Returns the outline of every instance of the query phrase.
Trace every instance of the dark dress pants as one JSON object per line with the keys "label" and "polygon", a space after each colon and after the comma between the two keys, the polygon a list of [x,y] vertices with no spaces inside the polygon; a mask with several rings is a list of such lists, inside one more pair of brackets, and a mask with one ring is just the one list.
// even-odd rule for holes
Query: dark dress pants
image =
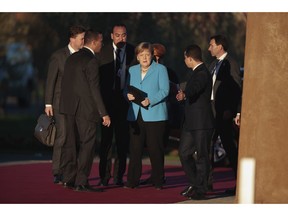
{"label": "dark dress pants", "polygon": [[235,129],[233,126],[233,118],[223,119],[222,114],[219,118],[216,113],[216,132],[217,134],[217,131],[220,136],[223,147],[225,150],[231,166],[234,172],[235,176],[236,179],[237,177],[238,157],[238,152],[237,141],[235,135]]}
{"label": "dark dress pants", "polygon": [[54,109],[54,114],[56,129],[57,130],[55,142],[53,147],[52,162],[52,171],[53,175],[61,175],[62,173],[63,166],[61,163],[61,159],[62,149],[65,141],[66,135],[65,121],[65,117],[64,115],[59,113],[59,110]]}
{"label": "dark dress pants", "polygon": [[183,129],[181,134],[179,148],[179,154],[182,166],[185,173],[187,177],[190,186],[194,186],[199,193],[204,193],[208,191],[207,182],[210,168],[209,151],[213,129],[203,130],[185,131],[187,130]]}
{"label": "dark dress pants", "polygon": [[62,156],[63,162],[63,182],[73,183],[76,185],[88,185],[88,178],[90,174],[93,162],[96,140],[96,132],[97,124],[94,122],[68,115],[65,115],[66,119],[67,138],[65,143],[63,147],[63,152]]}
{"label": "dark dress pants", "polygon": [[101,126],[101,133],[100,156],[99,171],[101,180],[105,181],[110,179],[111,175],[111,171],[113,154],[113,134],[115,139],[116,155],[114,163],[114,167],[113,172],[114,182],[121,181],[126,170],[126,164],[127,156],[129,145],[129,124],[127,120],[128,103],[124,98],[122,92],[117,92],[111,100],[113,99],[112,108],[110,104],[109,110],[111,114],[111,123],[110,127]]}
{"label": "dark dress pants", "polygon": [[164,134],[167,121],[149,122],[144,122],[141,116],[140,111],[138,116],[137,121],[130,123],[130,157],[128,169],[127,180],[127,186],[134,187],[138,185],[142,174],[142,156],[144,147],[146,142],[147,149],[149,154],[152,170],[151,177],[151,182],[156,186],[162,186],[164,177]]}

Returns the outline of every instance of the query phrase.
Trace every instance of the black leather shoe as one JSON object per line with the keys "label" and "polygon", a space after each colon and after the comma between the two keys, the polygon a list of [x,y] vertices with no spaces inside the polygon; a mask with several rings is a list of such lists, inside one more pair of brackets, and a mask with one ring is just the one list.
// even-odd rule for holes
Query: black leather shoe
{"label": "black leather shoe", "polygon": [[122,180],[116,180],[118,181],[114,181],[114,184],[119,186],[123,186],[124,184]]}
{"label": "black leather shoe", "polygon": [[236,195],[236,187],[233,187],[235,188],[225,190],[225,193],[232,196],[233,194],[233,196]]}
{"label": "black leather shoe", "polygon": [[[153,183],[150,177],[149,178],[142,180],[141,179],[139,184],[141,185],[144,185],[153,184]],[[164,185],[166,182],[166,177],[164,177],[163,180],[162,184]]]}
{"label": "black leather shoe", "polygon": [[150,178],[146,178],[148,179],[140,180],[140,185],[143,185],[152,184],[152,182]]}
{"label": "black leather shoe", "polygon": [[54,181],[53,179],[54,184],[62,184],[62,175],[56,174],[58,175],[54,175]]}
{"label": "black leather shoe", "polygon": [[180,194],[183,196],[187,197],[192,195],[192,194],[195,189],[193,186],[189,186],[183,190]]}
{"label": "black leather shoe", "polygon": [[193,192],[195,193],[193,193],[187,197],[190,199],[195,200],[205,200],[206,199],[205,194],[201,193]]}
{"label": "black leather shoe", "polygon": [[138,185],[133,186],[129,184],[126,184],[122,187],[126,189],[132,189],[137,188],[140,186]]}
{"label": "black leather shoe", "polygon": [[161,186],[155,186],[155,189],[158,190],[162,190],[164,188]]}
{"label": "black leather shoe", "polygon": [[74,183],[68,182],[64,182],[63,185],[64,188],[73,189],[74,189]]}
{"label": "black leather shoe", "polygon": [[91,186],[87,185],[79,185],[75,187],[74,191],[81,192],[103,192],[103,189],[99,188],[92,188]]}
{"label": "black leather shoe", "polygon": [[110,179],[106,180],[100,180],[100,182],[96,185],[99,186],[108,186],[109,180]]}

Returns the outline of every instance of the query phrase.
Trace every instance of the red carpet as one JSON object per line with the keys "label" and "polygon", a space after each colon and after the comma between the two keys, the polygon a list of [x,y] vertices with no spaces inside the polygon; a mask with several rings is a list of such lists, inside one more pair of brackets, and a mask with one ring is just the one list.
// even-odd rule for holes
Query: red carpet
{"label": "red carpet", "polygon": [[[104,193],[90,193],[76,192],[64,188],[60,185],[56,185],[52,183],[51,166],[50,162],[43,163],[10,165],[0,166],[0,203],[5,204],[42,204],[73,203],[116,204],[120,203],[135,204],[149,203],[153,204],[170,203],[175,203],[187,200],[178,193],[186,187],[186,178],[180,166],[165,166],[165,175],[167,180],[163,190],[157,190],[153,187],[144,185],[137,189],[125,189],[120,187],[116,187],[112,185],[104,187]],[[235,182],[232,176],[232,171],[228,168],[216,168],[214,172],[214,191],[208,194],[210,198],[222,196],[225,189],[235,187]],[[94,163],[89,182],[91,186],[95,186],[99,182],[98,168],[98,164]],[[151,167],[144,164],[143,169],[142,179],[149,177]]]}

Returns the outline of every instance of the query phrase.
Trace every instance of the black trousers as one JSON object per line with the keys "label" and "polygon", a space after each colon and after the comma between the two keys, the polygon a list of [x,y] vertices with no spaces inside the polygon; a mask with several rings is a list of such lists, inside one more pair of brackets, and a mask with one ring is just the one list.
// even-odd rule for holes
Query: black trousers
{"label": "black trousers", "polygon": [[208,189],[207,183],[210,167],[209,150],[212,136],[213,132],[213,129],[203,130],[186,131],[184,128],[181,133],[179,148],[179,154],[181,163],[184,171],[188,179],[189,185],[195,187],[199,193],[205,193]]}
{"label": "black trousers", "polygon": [[62,173],[63,166],[61,163],[61,159],[62,149],[65,141],[66,135],[65,121],[65,117],[64,115],[59,113],[59,110],[54,109],[53,111],[56,124],[56,130],[57,130],[55,142],[53,147],[52,162],[52,171],[53,175],[61,175]]}
{"label": "black trousers", "polygon": [[63,164],[63,182],[73,183],[76,185],[84,185],[88,184],[88,178],[90,174],[93,162],[94,155],[96,142],[96,131],[97,125],[95,122],[87,121],[87,120],[75,117],[76,116],[65,115],[66,120],[67,138],[65,143],[63,146],[62,158]]}
{"label": "black trousers", "polygon": [[146,144],[150,159],[152,170],[151,177],[151,181],[156,187],[163,185],[164,173],[164,134],[167,121],[148,122],[144,122],[141,115],[140,111],[136,122],[130,122],[130,157],[128,169],[127,180],[127,185],[133,187],[138,186],[142,173],[142,156],[145,144]]}
{"label": "black trousers", "polygon": [[235,129],[233,125],[233,120],[232,118],[226,119],[224,119],[216,114],[216,126],[215,137],[218,135],[216,134],[220,135],[221,141],[224,148],[226,152],[226,154],[228,158],[232,169],[233,169],[235,176],[235,178],[237,178],[238,164],[238,147],[237,145],[238,141],[236,136],[235,135]]}
{"label": "black trousers", "polygon": [[116,154],[114,164],[113,174],[114,182],[121,181],[126,170],[126,163],[129,146],[129,124],[127,120],[128,104],[124,98],[122,92],[117,92],[111,100],[113,100],[109,107],[109,114],[111,118],[111,123],[110,127],[101,126],[101,134],[100,153],[99,172],[101,180],[109,180],[111,177],[111,173],[113,153],[113,138],[114,138],[116,150]]}

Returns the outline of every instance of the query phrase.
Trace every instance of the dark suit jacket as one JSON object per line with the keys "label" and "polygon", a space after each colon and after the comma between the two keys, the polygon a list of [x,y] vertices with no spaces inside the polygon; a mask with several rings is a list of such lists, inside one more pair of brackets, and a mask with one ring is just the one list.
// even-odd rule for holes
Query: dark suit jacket
{"label": "dark suit jacket", "polygon": [[64,71],[64,67],[66,60],[70,55],[70,50],[69,52],[68,46],[65,47],[61,49],[60,49],[53,53],[50,59],[48,69],[46,85],[45,92],[45,104],[52,104],[53,108],[59,110],[59,106],[61,90],[61,84]]}
{"label": "dark suit jacket", "polygon": [[99,121],[99,118],[108,115],[104,106],[100,92],[99,77],[99,63],[97,59],[89,49],[84,48],[73,54],[67,59],[64,70],[64,75],[62,81],[60,108],[60,112],[65,114],[72,115],[85,119],[89,121]]}
{"label": "dark suit jacket", "polygon": [[[101,91],[105,105],[108,110],[113,106],[111,98],[113,98],[113,90],[115,78],[115,74],[114,53],[114,49],[111,41],[110,43],[109,43],[103,47],[100,53],[100,74],[101,80],[100,78]],[[128,70],[130,66],[135,64],[136,62],[134,55],[135,55],[135,49],[133,45],[126,43],[126,77],[128,74]]]}
{"label": "dark suit jacket", "polygon": [[210,73],[204,64],[200,64],[194,71],[190,71],[191,75],[190,75],[186,85],[185,92],[186,99],[185,104],[185,118],[183,128],[186,130],[195,130],[210,129],[214,127],[214,119],[211,105],[210,101],[212,88],[212,78]]}
{"label": "dark suit jacket", "polygon": [[[222,113],[225,111],[231,111],[233,116],[235,116],[240,103],[241,103],[242,85],[242,80],[240,74],[240,69],[238,66],[237,62],[228,55],[224,59],[221,64],[217,74],[215,83],[214,84],[214,88],[215,108],[217,113]],[[212,71],[216,63],[216,59],[210,66],[210,71]]]}

